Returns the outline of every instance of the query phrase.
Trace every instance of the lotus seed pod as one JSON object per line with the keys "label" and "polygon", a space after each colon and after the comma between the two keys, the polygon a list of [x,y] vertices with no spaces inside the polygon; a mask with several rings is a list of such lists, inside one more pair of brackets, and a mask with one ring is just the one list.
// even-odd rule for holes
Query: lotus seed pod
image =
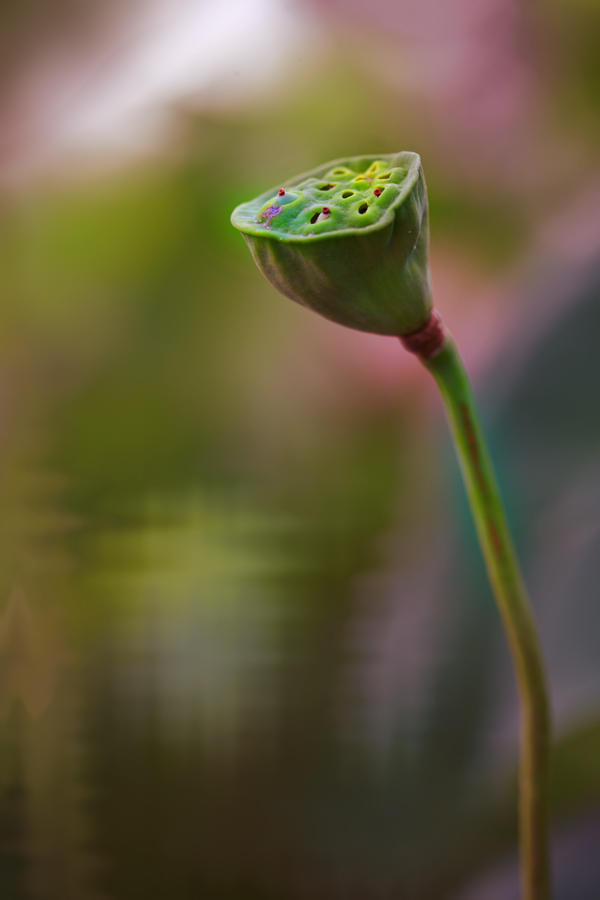
{"label": "lotus seed pod", "polygon": [[401,336],[414,333],[426,325],[431,315],[432,304],[428,257],[429,238],[427,193],[419,156],[411,151],[381,156],[357,157],[330,162],[319,168],[295,177],[234,210],[230,221],[243,235],[260,270],[281,293],[331,320],[355,329],[381,334]]}

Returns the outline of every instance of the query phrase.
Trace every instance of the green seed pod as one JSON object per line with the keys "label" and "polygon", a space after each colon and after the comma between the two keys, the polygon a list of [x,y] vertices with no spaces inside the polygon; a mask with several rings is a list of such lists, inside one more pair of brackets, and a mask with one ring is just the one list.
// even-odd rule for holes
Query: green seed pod
{"label": "green seed pod", "polygon": [[242,233],[259,268],[270,282],[284,295],[334,321],[358,330],[396,336],[414,333],[426,325],[432,310],[431,288],[428,261],[429,238],[427,193],[419,156],[411,151],[381,156],[356,157],[332,162],[291,179],[284,185],[266,192],[254,200],[236,207],[231,218],[232,224]]}

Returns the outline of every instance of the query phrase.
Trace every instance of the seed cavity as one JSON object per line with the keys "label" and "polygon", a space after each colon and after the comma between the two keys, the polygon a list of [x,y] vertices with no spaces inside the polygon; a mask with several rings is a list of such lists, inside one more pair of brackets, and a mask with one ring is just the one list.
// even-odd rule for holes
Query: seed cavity
{"label": "seed cavity", "polygon": [[[256,221],[268,230],[273,227],[278,230],[293,233],[297,231],[304,237],[322,234],[338,228],[342,230],[350,224],[354,215],[367,216],[366,224],[372,223],[382,215],[383,209],[377,201],[389,187],[393,194],[387,193],[388,199],[394,200],[395,189],[392,183],[397,181],[404,171],[398,168],[386,169],[384,161],[376,161],[361,172],[341,165],[327,171],[322,181],[311,176],[292,188],[275,188],[272,198],[256,215]],[[329,222],[324,228],[314,228],[319,224]],[[331,208],[322,202],[335,204]],[[350,221],[345,220],[350,213]]]}

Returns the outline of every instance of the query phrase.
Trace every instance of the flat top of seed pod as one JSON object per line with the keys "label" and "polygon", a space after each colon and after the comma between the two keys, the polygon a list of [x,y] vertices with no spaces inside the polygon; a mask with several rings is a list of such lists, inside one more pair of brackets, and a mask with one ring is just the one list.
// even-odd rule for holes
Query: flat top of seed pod
{"label": "flat top of seed pod", "polygon": [[393,220],[396,210],[404,201],[418,180],[420,172],[420,157],[415,153],[407,151],[396,154],[355,157],[332,161],[319,168],[295,177],[252,200],[237,207],[231,217],[232,224],[243,233],[291,242],[330,238],[344,234],[377,230],[386,226]]}

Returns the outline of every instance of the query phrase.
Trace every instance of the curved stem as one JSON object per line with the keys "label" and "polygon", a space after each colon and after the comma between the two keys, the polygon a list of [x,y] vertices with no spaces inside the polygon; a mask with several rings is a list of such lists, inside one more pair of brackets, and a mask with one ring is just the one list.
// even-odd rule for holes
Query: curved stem
{"label": "curved stem", "polygon": [[550,900],[550,888],[547,807],[550,730],[550,709],[543,661],[538,636],[508,526],[486,443],[481,428],[469,380],[453,340],[447,334],[440,350],[429,358],[419,357],[436,381],[444,402],[488,574],[499,609],[513,659],[521,706],[521,750],[519,784],[520,789],[519,812],[522,893],[523,900]]}

